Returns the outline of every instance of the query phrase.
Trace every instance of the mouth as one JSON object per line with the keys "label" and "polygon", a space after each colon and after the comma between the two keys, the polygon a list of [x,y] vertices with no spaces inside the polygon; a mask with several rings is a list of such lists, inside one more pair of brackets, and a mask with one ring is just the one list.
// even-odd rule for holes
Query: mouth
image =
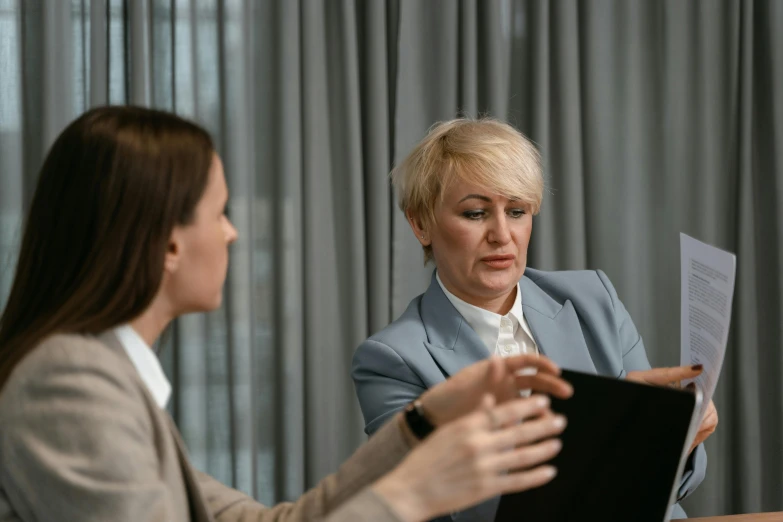
{"label": "mouth", "polygon": [[499,269],[504,269],[509,267],[513,265],[516,256],[509,254],[502,254],[500,255],[493,255],[487,256],[481,259],[483,263],[492,268]]}

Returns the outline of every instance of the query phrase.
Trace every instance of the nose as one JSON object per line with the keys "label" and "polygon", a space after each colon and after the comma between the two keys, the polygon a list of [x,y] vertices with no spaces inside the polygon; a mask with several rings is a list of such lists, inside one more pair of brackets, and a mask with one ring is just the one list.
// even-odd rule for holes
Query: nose
{"label": "nose", "polygon": [[489,242],[503,245],[508,243],[512,240],[507,217],[505,213],[500,213],[491,221],[487,236]]}
{"label": "nose", "polygon": [[227,217],[225,222],[226,234],[226,240],[227,244],[231,244],[235,242],[238,237],[238,233],[236,229],[230,220]]}

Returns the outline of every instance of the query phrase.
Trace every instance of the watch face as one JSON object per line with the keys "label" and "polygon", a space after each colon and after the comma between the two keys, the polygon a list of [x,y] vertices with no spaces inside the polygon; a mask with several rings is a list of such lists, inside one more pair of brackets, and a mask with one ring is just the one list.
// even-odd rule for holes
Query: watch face
{"label": "watch face", "polygon": [[427,436],[434,430],[434,426],[429,421],[423,413],[422,410],[420,401],[416,400],[405,407],[405,419],[408,426],[412,433],[420,440],[424,439]]}

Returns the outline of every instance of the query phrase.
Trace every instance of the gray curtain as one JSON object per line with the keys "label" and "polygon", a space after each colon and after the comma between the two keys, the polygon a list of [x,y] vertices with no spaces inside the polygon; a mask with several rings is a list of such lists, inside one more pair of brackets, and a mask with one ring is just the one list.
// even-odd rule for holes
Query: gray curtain
{"label": "gray curtain", "polygon": [[294,497],[334,468],[365,438],[348,370],[353,349],[365,336],[390,322],[428,282],[430,271],[390,192],[386,173],[435,122],[462,114],[487,114],[510,121],[538,143],[545,157],[548,192],[535,226],[529,264],[544,269],[602,268],[610,276],[641,332],[654,365],[675,365],[679,359],[678,231],[738,253],[738,274],[731,338],[716,401],[722,422],[707,446],[710,459],[707,480],[685,504],[691,515],[783,510],[783,209],[783,1],[573,0],[0,0],[0,303],[8,293],[24,213],[45,151],[65,124],[88,107],[108,103],[135,103],[171,110],[200,122],[211,131],[225,163],[231,194],[230,213],[242,237],[233,248],[224,308],[210,314],[180,318],[162,340],[161,354],[176,391],[170,406],[197,466],[269,503]]}

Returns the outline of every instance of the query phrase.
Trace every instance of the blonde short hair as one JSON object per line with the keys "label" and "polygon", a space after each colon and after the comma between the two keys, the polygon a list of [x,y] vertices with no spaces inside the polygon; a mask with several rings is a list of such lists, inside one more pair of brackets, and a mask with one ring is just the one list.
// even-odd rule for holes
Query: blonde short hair
{"label": "blonde short hair", "polygon": [[[442,199],[449,182],[460,180],[485,188],[492,193],[518,200],[528,207],[532,215],[539,212],[543,196],[544,184],[540,155],[534,144],[509,124],[490,118],[473,119],[461,118],[435,124],[404,160],[391,171],[392,184],[397,191],[399,206],[403,212],[411,212],[426,224],[435,222],[435,205]],[[431,245],[424,248],[425,262],[432,258]]]}

